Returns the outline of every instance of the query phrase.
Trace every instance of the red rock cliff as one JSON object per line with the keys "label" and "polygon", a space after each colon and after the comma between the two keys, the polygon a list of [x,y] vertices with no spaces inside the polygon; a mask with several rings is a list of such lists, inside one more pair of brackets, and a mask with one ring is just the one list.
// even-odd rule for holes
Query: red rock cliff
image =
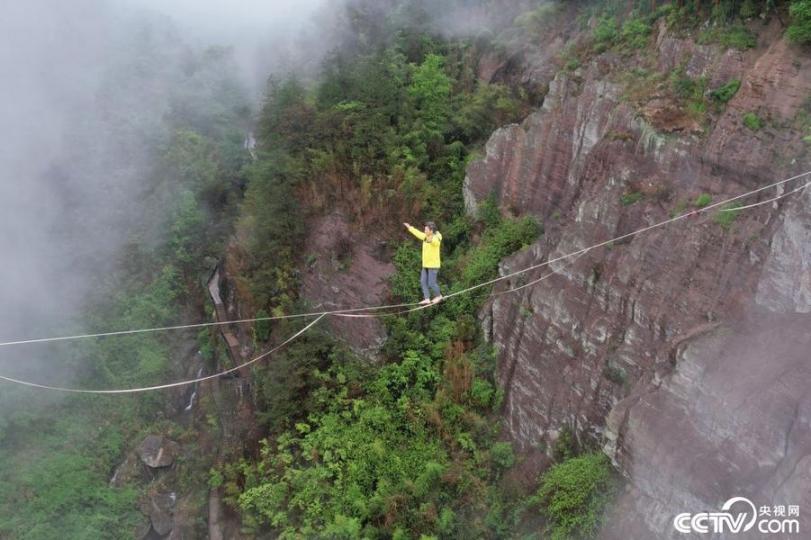
{"label": "red rock cliff", "polygon": [[[518,293],[494,297],[481,314],[482,323],[499,356],[498,380],[505,393],[503,412],[506,435],[524,452],[547,450],[565,425],[582,437],[600,442],[629,481],[602,534],[607,538],[676,537],[671,521],[676,513],[717,508],[731,496],[747,496],[757,504],[795,504],[811,509],[808,481],[811,476],[810,326],[811,292],[811,193],[802,193],[742,214],[726,229],[707,213],[553,265],[556,275]],[[722,111],[710,115],[705,126],[657,88],[634,88],[626,73],[645,61],[641,54],[630,59],[609,51],[571,72],[543,69],[543,61],[524,53],[526,67],[550,88],[541,108],[519,125],[509,125],[492,134],[483,157],[470,165],[464,191],[469,210],[493,193],[505,212],[534,215],[545,224],[546,233],[536,244],[502,262],[506,273],[592,245],[666,219],[689,208],[700,193],[721,200],[811,168],[809,153],[792,123],[811,95],[811,55],[783,41],[776,20],[760,34],[760,46],[744,54],[672,36],[660,25],[655,38],[655,68],[665,75],[683,63],[687,77],[707,77],[709,90],[738,78],[742,88]],[[745,128],[741,119],[749,111],[769,120],[761,130]],[[542,269],[499,285],[503,289],[519,285],[550,270]],[[770,189],[746,204],[780,194]],[[559,47],[560,36],[549,36],[550,46]],[[487,77],[498,71],[489,60]]]}

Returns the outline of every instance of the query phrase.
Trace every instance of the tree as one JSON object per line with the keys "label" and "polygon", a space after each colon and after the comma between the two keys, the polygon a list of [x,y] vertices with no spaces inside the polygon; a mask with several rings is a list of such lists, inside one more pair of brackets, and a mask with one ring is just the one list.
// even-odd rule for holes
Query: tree
{"label": "tree", "polygon": [[252,284],[257,307],[269,309],[285,300],[289,300],[295,287],[294,260],[297,246],[303,233],[303,227],[300,209],[294,194],[294,188],[297,181],[295,162],[283,151],[275,151],[265,159],[261,159],[248,168],[249,185],[245,198],[244,214],[242,223],[249,233],[250,240],[247,246],[253,260],[250,280]]}
{"label": "tree", "polygon": [[443,71],[443,59],[440,55],[428,54],[422,64],[415,68],[408,91],[418,111],[418,116],[427,131],[434,133],[441,133],[450,114],[450,102],[451,80]]}
{"label": "tree", "polygon": [[284,148],[294,153],[302,151],[310,146],[313,138],[313,131],[315,116],[315,110],[308,102],[306,98],[306,90],[299,80],[293,76],[282,81],[273,78],[269,79],[267,96],[263,105],[258,131],[260,143],[266,148]]}

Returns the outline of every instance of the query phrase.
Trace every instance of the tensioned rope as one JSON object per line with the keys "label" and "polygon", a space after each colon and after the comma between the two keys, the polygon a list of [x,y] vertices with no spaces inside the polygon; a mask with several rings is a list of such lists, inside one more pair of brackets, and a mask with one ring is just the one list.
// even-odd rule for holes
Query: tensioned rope
{"label": "tensioned rope", "polygon": [[[565,263],[562,267],[551,272],[547,273],[536,279],[517,287],[496,292],[489,294],[485,299],[512,293],[532,286],[558,273],[564,268],[571,265],[586,253],[586,251],[574,257],[574,259]],[[433,303],[426,305],[419,305],[413,308],[379,314],[367,315],[369,314],[342,314],[343,317],[366,318],[374,317],[375,318],[380,318],[392,316],[396,316],[421,310],[432,307]],[[459,291],[443,297],[443,300],[459,294],[464,291]]]}
{"label": "tensioned rope", "polygon": [[[71,393],[105,395],[126,394],[139,393],[189,385],[221,377],[253,364],[279,350],[306,332],[328,314],[322,312],[318,317],[292,336],[277,346],[246,362],[218,373],[193,379],[175,382],[162,385],[124,389],[97,390],[91,389],[78,389],[40,384],[0,375],[0,380],[33,388]],[[560,270],[555,270],[544,275],[540,278],[518,287],[491,294],[490,296],[496,296],[517,291],[540,282],[557,273]],[[428,304],[409,309],[391,313],[382,314],[381,316],[391,316],[426,309],[434,304]],[[563,266],[568,266],[572,261]],[[574,259],[578,260],[580,256]]]}
{"label": "tensioned rope", "polygon": [[379,306],[330,311],[309,312],[286,315],[251,318],[180,325],[127,330],[53,337],[0,342],[0,347],[18,345],[77,340],[81,339],[106,337],[179,330],[221,326],[226,325],[265,321],[281,320],[312,317],[324,314],[333,315],[340,315],[346,313],[413,306],[414,302],[407,304],[396,304],[385,306]]}
{"label": "tensioned rope", "polygon": [[788,196],[803,190],[811,184],[811,182],[799,186],[793,190],[766,200],[744,206],[725,208],[719,211],[726,212],[735,212],[752,208],[767,204]]}
{"label": "tensioned rope", "polygon": [[275,347],[244,363],[221,372],[206,376],[199,377],[194,379],[147,387],[124,389],[98,390],[67,388],[34,383],[0,375],[0,380],[35,388],[65,392],[70,393],[93,394],[119,394],[138,393],[150,391],[159,390],[188,385],[214,379],[232,373],[250,365],[262,359],[279,350],[296,339],[310,329],[326,315],[322,314],[280,344]]}
{"label": "tensioned rope", "polygon": [[[811,173],[809,171],[800,175],[724,200],[680,215],[675,217],[587,247],[580,250],[568,253],[558,257],[490,280],[446,296],[448,298],[490,285],[496,282],[504,280],[526,272],[552,264],[571,257],[581,255],[591,250],[611,244],[666,225],[707,211],[762,191],[807,175]],[[779,196],[775,199],[783,198],[793,193],[789,192]],[[808,187],[811,182],[807,182],[802,188]],[[742,208],[732,209],[741,210]]]}
{"label": "tensioned rope", "polygon": [[[333,316],[358,317],[355,314],[371,311],[400,308],[425,307],[416,302],[333,310],[232,320],[148,328],[84,334],[0,342],[0,347],[19,345],[115,336],[220,326],[234,324],[312,317],[324,314]],[[460,291],[449,294],[445,298],[456,296],[559,261],[648,231],[713,209],[771,188],[776,187],[811,174],[811,170],[797,175],[691,211],[672,218],[626,234],[536,265],[531,266]],[[764,201],[741,207],[720,209],[725,212],[745,210],[773,202],[803,190],[811,184],[809,182],[795,189]],[[374,313],[361,315],[365,317],[378,317],[387,315]]]}
{"label": "tensioned rope", "polygon": [[[0,380],[36,388],[86,394],[119,394],[143,392],[188,385],[226,375],[254,363],[280,349],[307,331],[327,315],[353,317],[378,317],[389,316],[428,308],[433,304],[423,305],[412,303],[298,314],[283,316],[226,321],[199,324],[83,335],[0,343],[1,346],[106,336],[210,326],[267,320],[288,319],[298,317],[317,316],[317,318],[279,345],[240,365],[212,375],[168,384],[148,387],[112,390],[94,390],[76,389],[52,386],[29,382],[0,375]],[[579,258],[592,250],[710,210],[765,190],[811,174],[811,170],[803,173],[680,215],[599,243],[487,281],[447,295],[445,299],[461,295],[497,282],[573,257]],[[807,188],[811,181],[793,190],[770,199],[746,206],[723,209],[725,211],[738,211],[763,205],[791,195]],[[555,274],[558,269],[533,281],[515,288],[493,294],[492,296],[514,292],[535,284]],[[357,312],[409,306],[418,306],[395,313],[369,314],[358,314]]]}

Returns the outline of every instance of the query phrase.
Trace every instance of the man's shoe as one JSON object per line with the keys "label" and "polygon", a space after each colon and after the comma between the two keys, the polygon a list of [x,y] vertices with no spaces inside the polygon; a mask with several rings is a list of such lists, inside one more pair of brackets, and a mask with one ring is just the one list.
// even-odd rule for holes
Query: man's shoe
{"label": "man's shoe", "polygon": [[444,296],[440,295],[436,297],[432,300],[433,305],[434,304],[438,303],[444,298],[442,297]]}
{"label": "man's shoe", "polygon": [[425,299],[418,304],[423,305],[427,305],[431,304],[431,300],[427,299]]}

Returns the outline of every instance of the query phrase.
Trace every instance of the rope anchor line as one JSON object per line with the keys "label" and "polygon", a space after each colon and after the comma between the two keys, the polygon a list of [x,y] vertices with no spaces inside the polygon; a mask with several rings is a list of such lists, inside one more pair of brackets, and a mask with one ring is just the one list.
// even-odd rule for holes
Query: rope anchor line
{"label": "rope anchor line", "polygon": [[[128,394],[159,390],[189,385],[221,377],[253,364],[281,349],[308,331],[326,316],[362,318],[375,318],[398,315],[429,308],[436,304],[422,305],[415,302],[337,310],[235,320],[130,330],[111,332],[0,342],[0,347],[104,337],[153,332],[207,327],[263,321],[313,317],[317,317],[279,345],[240,365],[212,375],[162,385],[125,389],[95,390],[70,388],[46,385],[0,375],[0,380],[28,387],[71,393],[108,395],[113,394]],[[732,202],[809,175],[811,170],[706,206],[570,253],[527,267],[444,296],[443,301],[516,276],[574,257],[575,259],[562,267],[526,284],[489,295],[491,297],[514,292],[536,284],[546,279],[577,260],[591,250],[611,244],[722,206]],[[765,205],[799,192],[811,185],[811,181],[792,190],[764,201],[734,208],[725,208],[720,211],[741,211]],[[381,313],[367,313],[386,309],[407,308],[395,312]]]}

